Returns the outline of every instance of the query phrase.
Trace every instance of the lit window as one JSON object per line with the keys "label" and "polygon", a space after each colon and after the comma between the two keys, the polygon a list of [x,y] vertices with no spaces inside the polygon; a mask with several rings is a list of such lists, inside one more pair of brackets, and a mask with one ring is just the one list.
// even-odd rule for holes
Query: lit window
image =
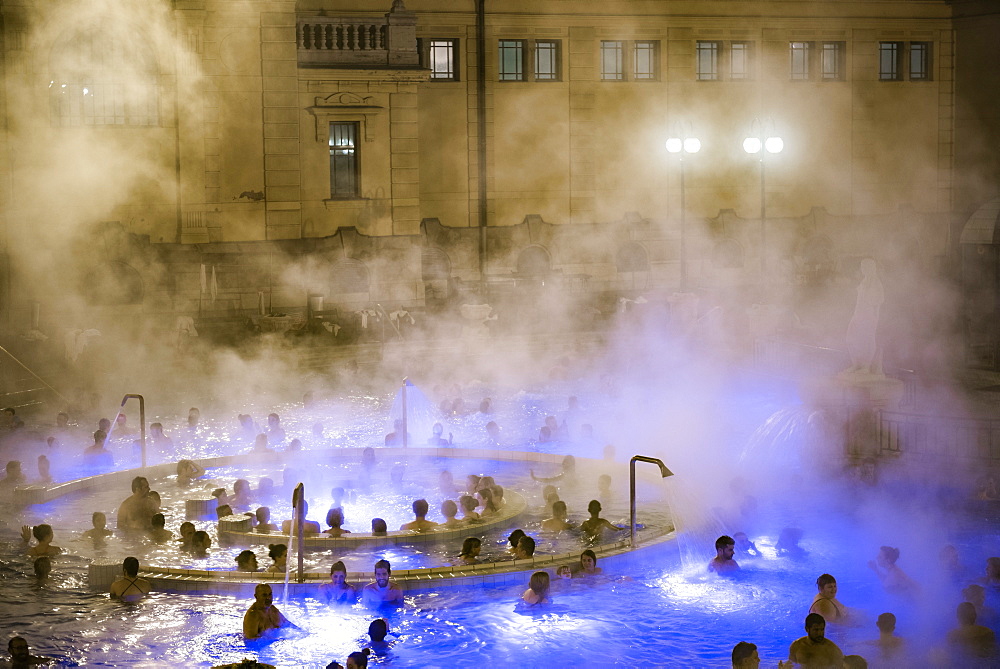
{"label": "lit window", "polygon": [[154,57],[147,44],[127,35],[112,35],[95,27],[61,37],[53,48],[49,62],[51,77],[48,84],[52,124],[59,126],[153,126],[159,124],[158,71]]}
{"label": "lit window", "polygon": [[358,123],[354,122],[347,123],[331,123],[329,127],[330,175],[330,186],[331,198],[354,198],[359,196],[357,143]]}
{"label": "lit window", "polygon": [[457,40],[451,39],[433,39],[429,41],[428,62],[432,80],[457,80]]}
{"label": "lit window", "polygon": [[883,81],[892,81],[899,80],[901,74],[899,66],[899,58],[902,45],[898,42],[880,42],[879,47],[879,79]]}
{"label": "lit window", "polygon": [[621,41],[601,41],[601,78],[604,80],[624,80],[623,57],[624,43]]}
{"label": "lit window", "polygon": [[698,41],[696,44],[696,79],[701,80],[719,80],[718,62],[718,58],[720,43],[715,41]]}
{"label": "lit window", "polygon": [[747,42],[732,42],[730,46],[730,78],[734,80],[743,80],[750,79],[752,74],[751,67],[751,43]]}
{"label": "lit window", "polygon": [[559,80],[559,48],[560,44],[558,41],[547,40],[534,42],[534,62],[535,66],[534,77],[536,81],[555,81]]}
{"label": "lit window", "polygon": [[821,78],[825,81],[834,81],[843,80],[844,67],[843,65],[844,45],[840,42],[824,42],[822,46],[821,69]]}
{"label": "lit window", "polygon": [[909,78],[913,81],[925,81],[931,79],[930,64],[931,66],[931,44],[927,42],[910,42],[910,49]]}
{"label": "lit window", "polygon": [[524,81],[524,76],[523,67],[524,61],[524,40],[499,40],[499,81]]}
{"label": "lit window", "polygon": [[657,65],[658,41],[636,41],[633,45],[634,75],[634,80],[656,80],[658,75]]}
{"label": "lit window", "polygon": [[789,46],[790,58],[790,78],[793,80],[808,80],[810,77],[810,49],[811,43],[807,42],[790,42]]}

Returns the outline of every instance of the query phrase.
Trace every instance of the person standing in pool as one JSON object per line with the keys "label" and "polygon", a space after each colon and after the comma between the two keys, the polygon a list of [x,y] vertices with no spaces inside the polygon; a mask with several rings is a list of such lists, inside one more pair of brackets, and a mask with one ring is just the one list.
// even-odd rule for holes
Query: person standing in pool
{"label": "person standing in pool", "polygon": [[792,643],[789,649],[789,660],[804,667],[834,667],[838,669],[843,666],[844,655],[836,644],[825,638],[825,632],[826,622],[821,614],[811,613],[806,616],[805,623],[805,629],[807,635],[798,639]]}
{"label": "person standing in pool", "polygon": [[28,643],[23,637],[15,636],[8,641],[8,650],[11,656],[10,661],[3,662],[0,666],[9,667],[12,669],[21,669],[25,667],[48,664],[53,663],[52,659],[40,656],[31,655]]}
{"label": "person standing in pool", "polygon": [[599,538],[604,531],[610,531],[615,532],[625,528],[621,528],[600,517],[602,506],[598,500],[591,500],[588,505],[588,511],[590,514],[590,518],[581,523],[580,528],[586,538],[592,540]]}
{"label": "person standing in pool", "polygon": [[273,597],[271,585],[263,583],[257,585],[254,592],[255,601],[245,614],[243,622],[243,633],[246,639],[258,639],[270,630],[287,626],[291,624],[273,604]]}
{"label": "person standing in pool", "polygon": [[343,562],[339,560],[332,565],[330,575],[331,580],[320,587],[322,593],[325,597],[328,604],[336,604],[343,603],[352,604],[355,600],[357,596],[357,589],[346,581],[347,573],[346,567]]}
{"label": "person standing in pool", "polygon": [[149,581],[138,577],[139,563],[138,559],[134,557],[127,557],[123,562],[123,577],[115,581],[110,587],[110,597],[128,603],[134,603],[148,595],[151,589],[151,585]]}
{"label": "person standing in pool", "polygon": [[819,593],[815,596],[808,613],[815,613],[823,616],[824,621],[843,623],[848,617],[848,609],[836,597],[838,590],[836,579],[831,574],[823,574],[817,578],[816,583]]}
{"label": "person standing in pool", "polygon": [[146,531],[150,526],[150,521],[155,512],[149,499],[150,487],[146,478],[138,475],[132,481],[131,485],[132,495],[125,499],[119,507],[117,515],[117,526],[118,530],[135,531]]}
{"label": "person standing in pool", "polygon": [[717,554],[708,564],[708,570],[720,574],[729,573],[740,569],[739,564],[733,559],[735,552],[735,540],[727,535],[723,535],[718,538],[715,543]]}
{"label": "person standing in pool", "polygon": [[400,605],[404,603],[403,592],[398,585],[390,580],[391,568],[389,561],[383,559],[375,563],[374,570],[375,580],[364,587],[361,594],[362,602],[369,606],[380,606],[384,604],[393,604]]}
{"label": "person standing in pool", "polygon": [[415,520],[404,524],[400,527],[400,531],[410,531],[423,532],[435,529],[439,524],[435,522],[426,520],[425,516],[427,515],[429,508],[428,502],[424,499],[417,499],[412,504],[412,509],[415,516]]}

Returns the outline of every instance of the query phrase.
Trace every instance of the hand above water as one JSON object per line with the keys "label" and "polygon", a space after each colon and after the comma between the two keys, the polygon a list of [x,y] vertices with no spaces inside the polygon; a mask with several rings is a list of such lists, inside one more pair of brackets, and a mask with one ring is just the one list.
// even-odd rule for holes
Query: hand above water
{"label": "hand above water", "polygon": [[32,530],[31,526],[26,525],[22,526],[21,533],[22,539],[25,543],[29,543],[32,536]]}

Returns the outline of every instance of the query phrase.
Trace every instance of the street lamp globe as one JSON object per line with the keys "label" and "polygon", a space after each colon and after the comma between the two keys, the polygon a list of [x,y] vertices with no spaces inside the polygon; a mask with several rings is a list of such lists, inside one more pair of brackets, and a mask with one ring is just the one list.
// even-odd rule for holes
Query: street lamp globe
{"label": "street lamp globe", "polygon": [[758,153],[761,149],[761,142],[759,138],[755,137],[746,137],[743,142],[743,147],[745,151],[750,154],[754,154]]}
{"label": "street lamp globe", "polygon": [[668,152],[673,153],[679,153],[683,147],[683,143],[681,139],[677,137],[671,137],[666,140],[665,145]]}
{"label": "street lamp globe", "polygon": [[765,140],[764,145],[765,149],[770,153],[775,154],[780,153],[783,149],[783,140],[779,137],[769,137]]}
{"label": "street lamp globe", "polygon": [[701,143],[699,139],[695,138],[686,138],[683,142],[683,147],[685,152],[692,154],[699,152],[701,147]]}

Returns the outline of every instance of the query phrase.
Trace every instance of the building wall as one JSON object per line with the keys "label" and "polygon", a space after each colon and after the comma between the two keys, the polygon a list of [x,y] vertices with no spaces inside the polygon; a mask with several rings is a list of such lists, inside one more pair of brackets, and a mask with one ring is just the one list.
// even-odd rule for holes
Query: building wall
{"label": "building wall", "polygon": [[[888,236],[869,224],[903,210],[920,216],[918,248],[927,257],[944,254],[955,185],[955,45],[950,3],[939,1],[709,3],[683,0],[529,2],[486,2],[487,224],[522,227],[529,233],[523,242],[492,246],[488,272],[511,272],[523,247],[535,243],[525,218],[587,230],[637,219],[660,285],[674,285],[679,275],[681,227],[690,234],[688,251],[703,254],[723,236],[738,238],[749,258],[760,255],[762,228],[777,259],[808,235],[812,209],[823,208],[841,228],[830,232],[840,253],[879,253]],[[381,0],[184,0],[153,12],[108,22],[107,30],[137,29],[156,58],[160,90],[158,123],[148,127],[53,127],[50,116],[47,55],[87,2],[55,2],[39,10],[24,0],[3,3],[6,116],[4,186],[13,195],[4,209],[10,245],[25,247],[42,221],[63,217],[79,228],[100,220],[120,220],[125,230],[158,243],[203,244],[328,237],[349,226],[365,237],[420,236],[422,221],[435,219],[445,230],[479,225],[475,3],[453,0],[410,0],[404,8]],[[388,13],[399,19],[394,36],[458,39],[458,81],[431,81],[427,70],[406,59],[416,44],[394,44],[399,60],[382,63],[360,61],[323,66],[304,63],[295,23],[321,16],[384,24]],[[560,40],[560,81],[498,81],[497,39]],[[360,122],[360,199],[330,199],[326,126],[335,119]],[[600,40],[657,40],[657,75],[654,81],[602,81],[600,67]],[[695,75],[698,40],[750,42],[754,56],[748,81],[698,81]],[[933,43],[932,75],[928,81],[878,81],[879,41],[927,41]],[[844,43],[844,81],[789,80],[790,41]],[[552,261],[570,273],[585,272],[615,283],[601,234],[571,236]],[[761,225],[761,164],[740,148],[755,119],[768,119],[786,147],[766,163],[766,226]],[[419,267],[390,270],[414,254],[388,255],[377,272],[400,300],[420,302]],[[94,153],[99,169],[61,172],[42,189],[31,178],[61,165],[61,152],[78,145]],[[664,149],[664,140],[683,126],[702,140],[702,151],[681,163]],[[453,265],[458,275],[474,278],[479,260],[468,257],[464,241]],[[85,204],[53,194],[91,190],[101,172],[107,177]],[[972,61],[988,46],[981,29],[967,41]],[[734,212],[725,230],[705,224],[725,211]],[[994,165],[980,153],[968,152],[974,169]]]}

